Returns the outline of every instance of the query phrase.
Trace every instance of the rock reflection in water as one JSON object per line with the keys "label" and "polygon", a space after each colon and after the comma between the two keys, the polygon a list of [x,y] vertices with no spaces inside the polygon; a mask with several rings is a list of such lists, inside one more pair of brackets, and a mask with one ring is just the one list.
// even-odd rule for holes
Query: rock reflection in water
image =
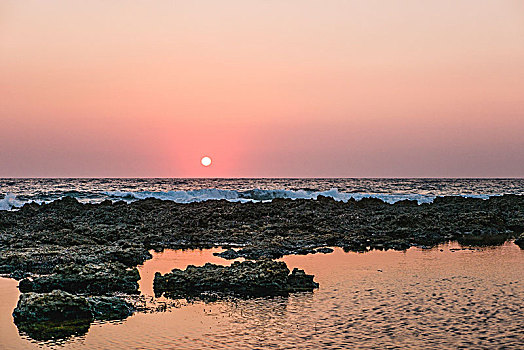
{"label": "rock reflection in water", "polygon": [[16,324],[20,332],[37,341],[41,341],[54,340],[59,341],[67,339],[74,336],[81,336],[86,334],[90,328],[91,320],[86,319],[84,320],[60,321],[48,321],[25,323]]}

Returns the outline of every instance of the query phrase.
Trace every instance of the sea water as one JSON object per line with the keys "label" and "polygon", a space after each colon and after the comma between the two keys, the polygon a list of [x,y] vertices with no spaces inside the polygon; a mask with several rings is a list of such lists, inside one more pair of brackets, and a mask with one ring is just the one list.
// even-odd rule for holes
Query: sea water
{"label": "sea water", "polygon": [[[521,349],[524,342],[524,280],[524,251],[512,243],[496,247],[462,249],[456,244],[447,244],[431,249],[410,248],[406,251],[373,251],[364,253],[344,252],[337,247],[333,253],[302,256],[288,256],[283,258],[290,268],[298,267],[315,276],[321,287],[311,293],[296,293],[286,297],[235,299],[207,303],[182,301],[166,312],[138,313],[120,322],[92,324],[86,335],[60,341],[36,342],[23,335],[19,335],[10,315],[17,302],[16,280],[0,279],[0,349],[36,349],[40,348],[79,349],[275,349],[333,349],[350,348],[373,349],[499,349]],[[188,264],[202,265],[206,262],[225,264],[231,263],[212,255],[220,249],[201,250],[169,250],[159,253],[139,267],[142,279],[140,283],[141,292],[149,298],[152,294],[152,280],[154,272],[167,272],[174,268],[185,268]]]}
{"label": "sea water", "polygon": [[336,178],[314,179],[174,179],[0,179],[0,210],[9,210],[20,206],[28,202],[46,203],[67,196],[73,197],[84,203],[95,203],[106,200],[130,202],[150,197],[182,203],[219,199],[241,202],[256,201],[266,201],[276,198],[315,199],[320,195],[331,197],[337,200],[346,201],[351,198],[360,199],[367,197],[379,198],[390,203],[405,199],[416,200],[420,203],[431,202],[436,196],[460,196],[486,198],[506,194],[524,194],[524,179],[346,179]]}

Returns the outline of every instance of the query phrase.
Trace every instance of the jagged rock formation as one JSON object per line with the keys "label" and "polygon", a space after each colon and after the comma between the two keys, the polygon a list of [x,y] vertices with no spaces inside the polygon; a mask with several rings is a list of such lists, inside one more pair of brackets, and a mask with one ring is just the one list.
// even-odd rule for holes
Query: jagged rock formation
{"label": "jagged rock formation", "polygon": [[172,296],[197,296],[202,293],[215,292],[231,295],[251,296],[286,295],[292,292],[305,291],[313,291],[319,284],[313,281],[314,276],[305,274],[304,270],[294,269],[291,273],[284,262],[265,260],[255,262],[249,261],[235,262],[230,266],[221,266],[208,263],[201,267],[189,265],[185,270],[175,269],[170,273],[163,275],[155,273],[154,288],[155,294],[159,296],[166,292]]}

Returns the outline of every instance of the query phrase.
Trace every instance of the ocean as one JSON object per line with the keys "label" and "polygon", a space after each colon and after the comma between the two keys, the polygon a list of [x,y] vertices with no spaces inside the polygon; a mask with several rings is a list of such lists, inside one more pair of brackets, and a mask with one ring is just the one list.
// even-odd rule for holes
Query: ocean
{"label": "ocean", "polygon": [[84,203],[96,203],[106,200],[130,202],[150,197],[182,203],[221,199],[240,202],[272,200],[276,198],[313,199],[320,195],[331,197],[337,200],[346,201],[352,198],[359,199],[367,197],[379,198],[389,203],[407,199],[424,203],[431,202],[436,196],[460,196],[486,198],[507,194],[524,194],[524,179],[437,179],[433,178],[423,179],[335,178],[296,179],[288,178],[222,179],[192,178],[139,178],[61,179],[46,178],[8,179],[0,179],[0,210],[8,210],[19,207],[28,202],[46,203],[67,196],[73,197]]}

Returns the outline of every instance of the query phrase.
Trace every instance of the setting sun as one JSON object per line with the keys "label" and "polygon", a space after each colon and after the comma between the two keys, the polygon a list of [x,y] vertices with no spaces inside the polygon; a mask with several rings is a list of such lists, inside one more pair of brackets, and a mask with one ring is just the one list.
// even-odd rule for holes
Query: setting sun
{"label": "setting sun", "polygon": [[206,167],[210,166],[212,162],[211,158],[207,156],[205,156],[201,158],[201,164]]}

